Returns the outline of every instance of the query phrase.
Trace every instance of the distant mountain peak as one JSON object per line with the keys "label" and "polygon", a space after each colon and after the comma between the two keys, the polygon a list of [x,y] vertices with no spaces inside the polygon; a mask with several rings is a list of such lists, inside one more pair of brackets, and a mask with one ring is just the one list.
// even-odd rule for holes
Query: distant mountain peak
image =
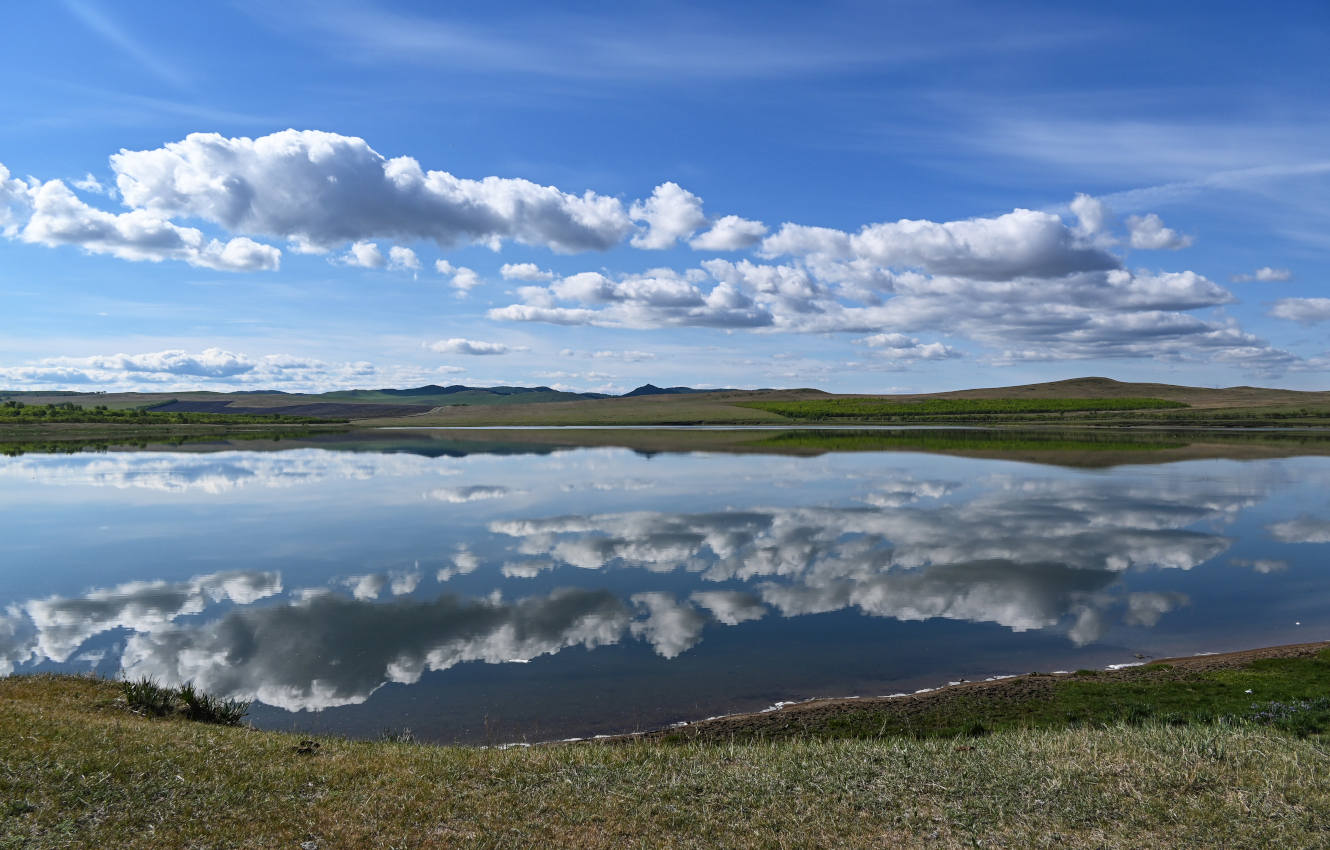
{"label": "distant mountain peak", "polygon": [[620,397],[634,397],[652,395],[666,395],[711,392],[718,391],[713,389],[700,389],[682,386],[663,388],[650,383],[647,383],[629,392],[625,393]]}

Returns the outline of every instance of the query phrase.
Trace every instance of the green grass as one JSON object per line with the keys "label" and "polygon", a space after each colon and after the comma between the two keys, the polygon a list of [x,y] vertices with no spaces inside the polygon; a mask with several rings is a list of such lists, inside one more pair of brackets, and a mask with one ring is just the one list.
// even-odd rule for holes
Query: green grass
{"label": "green grass", "polygon": [[947,738],[1003,731],[1096,726],[1150,721],[1182,726],[1204,726],[1220,723],[1263,723],[1302,735],[1330,733],[1330,648],[1309,656],[1257,659],[1237,668],[1203,670],[1157,664],[1109,672],[1081,671],[1069,676],[1030,675],[983,686],[949,689],[907,699],[846,701],[800,710],[768,713],[708,724],[697,724],[669,732],[663,737],[676,741],[695,739],[868,738],[884,736]]}
{"label": "green grass", "polygon": [[229,414],[190,412],[171,412],[121,408],[113,409],[100,405],[89,408],[67,402],[38,405],[25,404],[11,399],[0,404],[0,425],[62,423],[98,423],[148,425],[155,424],[307,424],[346,420],[332,420],[320,418],[271,414]]}
{"label": "green grass", "polygon": [[1005,732],[972,739],[793,740],[761,743],[583,745],[501,750],[317,738],[139,717],[124,711],[116,684],[77,677],[26,677],[0,680],[0,848],[180,848],[655,847],[1096,847],[1323,847],[1330,843],[1330,761],[1323,738],[1299,738],[1259,725],[1176,727],[1158,724]]}
{"label": "green grass", "polygon": [[771,412],[802,421],[820,421],[841,419],[872,420],[907,419],[924,417],[1005,414],[1148,410],[1187,408],[1185,403],[1151,398],[1041,398],[975,399],[927,399],[909,402],[891,401],[874,398],[834,398],[813,400],[769,402],[765,401],[741,402],[740,406]]}
{"label": "green grass", "polygon": [[123,699],[130,710],[148,717],[160,717],[178,714],[188,720],[234,726],[238,725],[247,714],[250,705],[248,701],[225,700],[200,690],[189,682],[174,688],[163,686],[148,678],[121,682]]}

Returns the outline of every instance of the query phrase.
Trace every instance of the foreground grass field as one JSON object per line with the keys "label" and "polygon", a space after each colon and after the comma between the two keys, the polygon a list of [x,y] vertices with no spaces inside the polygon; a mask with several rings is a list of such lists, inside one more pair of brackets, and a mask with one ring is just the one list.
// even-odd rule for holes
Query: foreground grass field
{"label": "foreground grass field", "polygon": [[1330,846],[1330,755],[1324,736],[1301,737],[1255,723],[1174,726],[1152,722],[1061,729],[1009,730],[981,737],[832,740],[812,738],[749,742],[588,744],[503,750],[319,739],[131,715],[121,703],[118,684],[94,679],[30,676],[0,680],[0,847],[255,848],[530,847],[1319,847]]}

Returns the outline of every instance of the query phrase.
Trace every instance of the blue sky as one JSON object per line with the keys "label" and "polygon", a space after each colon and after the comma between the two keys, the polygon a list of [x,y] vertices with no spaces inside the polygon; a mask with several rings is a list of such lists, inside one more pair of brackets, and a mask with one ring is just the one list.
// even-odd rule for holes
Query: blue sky
{"label": "blue sky", "polygon": [[509,383],[619,392],[643,383],[725,386],[816,386],[835,391],[923,391],[1094,375],[1206,385],[1260,384],[1324,390],[1330,355],[1330,12],[1326,3],[1037,3],[639,4],[608,17],[599,4],[257,3],[182,4],[71,0],[7,8],[9,39],[0,58],[6,116],[0,131],[0,386],[16,389],[326,388]]}

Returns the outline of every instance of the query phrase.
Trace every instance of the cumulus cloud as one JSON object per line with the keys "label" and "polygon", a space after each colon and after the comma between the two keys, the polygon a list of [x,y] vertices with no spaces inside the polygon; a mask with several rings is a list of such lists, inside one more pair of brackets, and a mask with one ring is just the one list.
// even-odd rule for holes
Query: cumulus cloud
{"label": "cumulus cloud", "polygon": [[959,357],[960,353],[954,349],[939,342],[923,343],[917,339],[898,333],[882,333],[865,337],[857,341],[869,347],[886,360],[904,362],[913,362],[919,360],[939,360]]}
{"label": "cumulus cloud", "polygon": [[[1013,248],[999,265],[1052,276],[1005,279],[995,271],[980,277],[892,270],[855,254],[855,239],[842,232],[788,226],[766,241],[802,255],[781,265],[714,259],[686,271],[662,269],[614,277],[597,271],[570,275],[545,286],[522,287],[520,303],[490,310],[490,319],[633,328],[688,326],[813,333],[839,332],[866,333],[884,341],[898,340],[900,362],[960,354],[943,343],[909,342],[915,333],[932,332],[965,338],[992,349],[994,362],[1131,357],[1227,363],[1251,372],[1273,375],[1302,363],[1299,358],[1239,329],[1230,319],[1201,319],[1187,311],[1231,303],[1234,295],[1195,272],[1157,272],[1115,268],[1064,273],[1073,258],[1093,267],[1111,256],[1096,248],[1083,247],[1065,226],[1060,235],[1047,227],[1042,213],[997,224],[968,222],[956,232],[989,234],[1035,221],[1034,233],[1055,235]],[[953,259],[959,268],[979,256],[997,256],[997,248],[971,239]],[[954,235],[946,226],[924,230]]]}
{"label": "cumulus cloud", "polygon": [[119,191],[126,204],[162,216],[200,218],[234,231],[296,240],[320,248],[378,237],[407,241],[427,238],[444,247],[464,242],[511,240],[564,252],[605,249],[621,241],[632,228],[620,200],[592,192],[576,195],[516,178],[463,179],[444,171],[426,170],[412,157],[385,158],[361,139],[327,132],[288,130],[257,138],[228,138],[216,133],[195,133],[157,149],[121,152],[110,157]]}
{"label": "cumulus cloud", "polygon": [[85,174],[85,177],[78,180],[71,181],[71,185],[75,188],[84,191],[99,194],[109,194],[108,188],[101,183],[91,172]]}
{"label": "cumulus cloud", "polygon": [[159,384],[173,386],[201,381],[238,385],[300,384],[307,385],[354,383],[377,372],[372,364],[362,362],[333,364],[315,359],[278,354],[255,357],[218,348],[209,348],[196,353],[178,349],[139,354],[94,355],[85,357],[51,357],[16,366],[0,367],[0,377],[13,384],[35,386],[78,384],[114,385]]}
{"label": "cumulus cloud", "polygon": [[[487,315],[499,320],[536,321],[569,325],[596,325],[645,328],[662,326],[755,327],[770,325],[773,320],[769,312],[756,306],[753,300],[728,283],[719,283],[705,290],[697,283],[699,275],[681,274],[669,269],[653,269],[645,273],[612,278],[597,272],[580,273],[557,280],[547,288],[532,287],[523,293],[528,303],[493,309]],[[599,309],[559,306],[558,301],[597,305]]]}
{"label": "cumulus cloud", "polygon": [[[21,208],[12,183],[0,189],[0,212],[5,233],[27,242],[53,246],[72,245],[92,254],[108,254],[125,260],[159,262],[165,260],[180,260],[194,266],[225,271],[261,271],[278,269],[280,262],[281,250],[243,236],[224,241],[206,238],[197,228],[179,226],[160,215],[140,209],[118,214],[109,213],[84,203],[62,181],[55,180],[26,188],[27,199]],[[19,231],[15,222],[16,209],[27,213],[26,223]]]}
{"label": "cumulus cloud", "polygon": [[645,222],[646,228],[632,237],[631,244],[635,247],[650,250],[668,249],[681,239],[685,239],[706,224],[706,218],[702,211],[702,202],[699,197],[672,182],[666,182],[656,187],[648,199],[636,202],[631,206],[629,214],[633,220]]}
{"label": "cumulus cloud", "polygon": [[787,223],[761,243],[761,254],[784,262],[708,260],[689,270],[655,269],[633,274],[577,273],[518,290],[520,302],[490,310],[490,319],[631,328],[684,326],[812,333],[843,332],[867,334],[878,341],[884,356],[875,365],[958,356],[959,352],[944,343],[919,341],[918,333],[941,332],[989,347],[992,362],[1133,357],[1226,363],[1246,371],[1272,376],[1302,363],[1300,358],[1238,328],[1230,319],[1201,319],[1188,311],[1232,303],[1234,295],[1198,273],[1124,269],[1109,248],[1118,242],[1109,229],[1111,215],[1101,201],[1081,194],[1072,203],[1074,227],[1052,213],[1018,209],[998,217],[942,222],[904,220],[863,226],[857,233]]}
{"label": "cumulus cloud", "polygon": [[451,276],[450,285],[457,289],[459,297],[463,297],[472,289],[482,284],[483,280],[472,268],[456,266],[445,260],[436,260],[435,265],[436,271],[444,275]]}
{"label": "cumulus cloud", "polygon": [[553,272],[541,269],[536,263],[525,262],[527,263],[505,264],[500,268],[500,275],[505,279],[526,281],[530,282],[550,280],[555,277]]}
{"label": "cumulus cloud", "polygon": [[1010,280],[1021,277],[1058,277],[1076,272],[1099,271],[1120,267],[1119,260],[1104,250],[1082,243],[1056,214],[1018,208],[1002,216],[946,222],[902,219],[896,222],[866,225],[857,233],[787,223],[762,242],[761,252],[768,257],[790,256],[848,260],[865,259],[885,267],[920,269],[931,274],[955,275],[982,280]]}
{"label": "cumulus cloud", "polygon": [[1193,238],[1179,233],[1165,226],[1157,214],[1152,213],[1144,216],[1129,216],[1126,220],[1130,236],[1130,244],[1132,248],[1146,250],[1177,250],[1188,247],[1193,243]]}
{"label": "cumulus cloud", "polygon": [[1251,273],[1244,273],[1232,275],[1229,280],[1236,283],[1254,282],[1286,282],[1293,279],[1293,274],[1289,269],[1266,266],[1258,269]]}
{"label": "cumulus cloud", "polygon": [[389,251],[388,268],[394,270],[417,272],[422,268],[419,258],[413,250],[400,246],[392,246]]}
{"label": "cumulus cloud", "polygon": [[1110,212],[1104,203],[1098,199],[1083,193],[1078,193],[1070,204],[1070,209],[1077,219],[1075,231],[1080,237],[1092,237],[1102,233],[1106,227],[1110,216]]}
{"label": "cumulus cloud", "polygon": [[350,246],[346,252],[338,258],[338,262],[347,265],[364,268],[379,269],[385,266],[386,260],[376,243],[367,241],[357,241]]}
{"label": "cumulus cloud", "polygon": [[1330,298],[1283,298],[1277,300],[1270,310],[1270,315],[1277,318],[1308,324],[1330,321]]}
{"label": "cumulus cloud", "polygon": [[24,181],[11,177],[9,170],[0,163],[0,235],[12,238],[17,235],[20,225],[26,221],[31,214],[32,198],[32,188]]}
{"label": "cumulus cloud", "polygon": [[768,228],[761,222],[742,218],[736,215],[727,215],[714,222],[709,230],[698,235],[689,241],[689,246],[697,250],[714,251],[736,251],[750,248],[759,243],[768,232]]}
{"label": "cumulus cloud", "polygon": [[501,355],[509,353],[530,350],[524,346],[512,346],[502,343],[473,340],[462,338],[451,338],[444,340],[440,340],[429,344],[428,348],[433,351],[441,353],[472,355]]}

